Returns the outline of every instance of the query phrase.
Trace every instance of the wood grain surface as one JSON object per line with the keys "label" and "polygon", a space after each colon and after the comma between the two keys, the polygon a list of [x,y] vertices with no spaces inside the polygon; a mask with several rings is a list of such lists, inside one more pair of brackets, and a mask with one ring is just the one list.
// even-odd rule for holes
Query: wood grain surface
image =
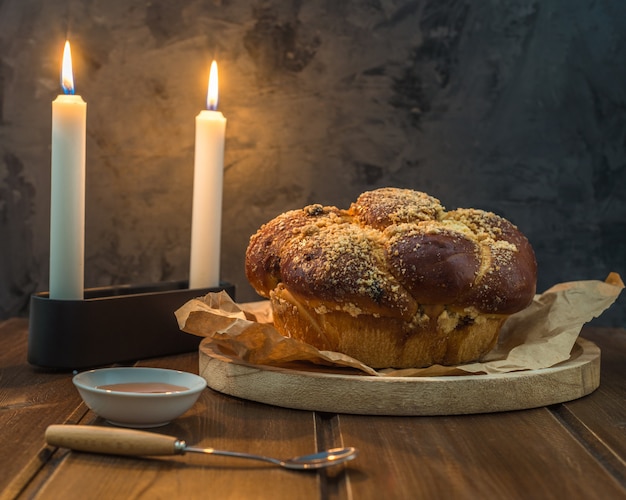
{"label": "wood grain surface", "polygon": [[[387,498],[419,498],[490,499],[587,498],[622,498],[624,491],[607,471],[544,409],[483,415],[411,418],[403,417],[379,417],[374,427],[366,416],[340,415],[342,436],[369,457],[356,474],[348,473],[355,499],[377,499],[368,485],[384,482],[387,486]],[[367,481],[358,481],[358,477],[366,477]]]}
{"label": "wood grain surface", "polygon": [[48,424],[60,422],[76,422],[88,411],[71,382],[71,374],[39,371],[26,363],[26,351],[28,332],[26,319],[10,319],[0,324],[0,427],[2,435],[0,456],[2,456],[0,480],[0,490],[6,494],[18,491],[22,484],[46,462],[50,455],[50,451],[45,445],[43,434]]}
{"label": "wood grain surface", "polygon": [[[0,492],[0,498],[41,499],[73,498],[90,499],[126,498],[313,499],[473,499],[477,498],[552,499],[626,498],[626,384],[626,330],[587,328],[583,334],[602,349],[602,377],[600,387],[590,394],[573,401],[532,409],[482,414],[439,416],[372,416],[289,409],[246,400],[206,389],[195,406],[181,417],[155,432],[178,437],[193,445],[267,454],[285,458],[335,446],[356,446],[361,452],[356,460],[329,470],[307,473],[284,470],[271,465],[232,458],[195,455],[139,458],[95,454],[45,446],[44,433],[49,424],[109,425],[86,408],[71,383],[71,373],[43,372],[26,364],[26,320],[10,320],[0,324]],[[195,371],[199,365],[199,354],[192,353],[140,361],[136,365]],[[281,389],[288,393],[293,389],[286,385]]]}

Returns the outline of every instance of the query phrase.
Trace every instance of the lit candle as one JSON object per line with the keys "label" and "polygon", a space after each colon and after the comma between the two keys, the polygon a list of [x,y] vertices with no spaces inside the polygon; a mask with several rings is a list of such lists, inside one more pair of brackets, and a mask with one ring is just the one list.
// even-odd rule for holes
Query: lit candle
{"label": "lit candle", "polygon": [[57,97],[52,103],[51,184],[50,263],[49,295],[51,299],[82,299],[84,288],[85,175],[86,109],[86,104],[79,95],[74,95],[74,88],[70,47],[66,40],[64,51],[61,78],[61,84],[64,94]]}
{"label": "lit candle", "polygon": [[189,288],[208,288],[220,286],[220,259],[224,150],[226,120],[221,112],[217,111],[218,93],[218,84],[217,65],[214,60],[211,65],[207,97],[207,109],[200,112],[196,117],[195,152],[193,190],[193,202]]}

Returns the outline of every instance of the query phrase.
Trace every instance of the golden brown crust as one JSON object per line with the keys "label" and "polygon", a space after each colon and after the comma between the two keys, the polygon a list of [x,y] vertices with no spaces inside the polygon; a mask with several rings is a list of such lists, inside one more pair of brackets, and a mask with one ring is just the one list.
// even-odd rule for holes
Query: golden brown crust
{"label": "golden brown crust", "polygon": [[277,329],[319,343],[323,334],[333,338],[333,330],[343,338],[356,337],[356,344],[369,345],[366,351],[383,349],[369,340],[394,339],[395,360],[408,356],[409,364],[388,366],[416,366],[425,362],[419,353],[430,352],[432,363],[444,362],[454,364],[471,360],[493,344],[503,318],[528,306],[535,292],[536,264],[533,251],[527,240],[512,223],[492,213],[474,209],[462,209],[446,212],[437,199],[426,194],[405,189],[383,188],[362,194],[348,210],[314,205],[282,214],[266,224],[252,237],[246,255],[246,273],[250,282],[260,295],[272,298]]}
{"label": "golden brown crust", "polygon": [[418,223],[422,221],[435,220],[439,219],[444,210],[438,199],[424,193],[407,189],[391,188],[382,188],[362,193],[349,209],[351,213],[360,224],[381,230],[391,225],[405,223]]}
{"label": "golden brown crust", "polygon": [[389,227],[386,231],[386,251],[390,270],[402,283],[419,304],[455,304],[464,296],[470,292],[481,265],[481,246],[454,227],[449,227],[438,221],[427,221],[418,225],[412,224],[403,224]]}
{"label": "golden brown crust", "polygon": [[289,211],[278,216],[262,226],[251,238],[247,251],[245,269],[248,280],[259,294],[268,297],[270,292],[281,280],[281,250],[288,247],[288,242],[297,234],[299,229],[307,225],[331,218],[335,220],[341,216],[341,211],[334,207],[323,207],[319,205],[311,205],[302,209]]}
{"label": "golden brown crust", "polygon": [[434,306],[422,308],[410,322],[397,318],[363,315],[355,317],[346,312],[338,310],[319,313],[304,300],[299,300],[285,289],[282,284],[270,294],[275,325],[278,331],[284,335],[310,344],[321,350],[340,352],[355,358],[373,368],[417,368],[430,366],[434,364],[453,365],[479,359],[493,347],[506,316],[478,314],[474,311],[456,312]]}

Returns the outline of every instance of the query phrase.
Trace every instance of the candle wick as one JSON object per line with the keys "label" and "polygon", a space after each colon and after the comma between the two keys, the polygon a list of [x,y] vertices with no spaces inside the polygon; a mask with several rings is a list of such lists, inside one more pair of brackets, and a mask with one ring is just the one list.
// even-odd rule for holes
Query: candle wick
{"label": "candle wick", "polygon": [[61,84],[63,91],[65,95],[75,95],[75,91],[73,87],[65,84],[64,83],[63,79],[62,78]]}

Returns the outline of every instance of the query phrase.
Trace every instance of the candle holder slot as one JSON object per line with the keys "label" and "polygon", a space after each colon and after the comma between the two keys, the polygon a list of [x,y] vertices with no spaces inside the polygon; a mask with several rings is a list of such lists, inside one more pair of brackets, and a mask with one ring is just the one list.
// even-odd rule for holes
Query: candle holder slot
{"label": "candle holder slot", "polygon": [[234,299],[236,287],[226,282],[215,288],[189,289],[187,280],[144,285],[126,285],[86,289],[83,300],[50,300],[48,291],[31,295],[28,347],[28,362],[43,368],[69,370],[90,368],[117,363],[131,362],[141,359],[195,351],[202,338],[180,331],[174,312],[191,299],[204,296],[208,293],[224,290]]}

